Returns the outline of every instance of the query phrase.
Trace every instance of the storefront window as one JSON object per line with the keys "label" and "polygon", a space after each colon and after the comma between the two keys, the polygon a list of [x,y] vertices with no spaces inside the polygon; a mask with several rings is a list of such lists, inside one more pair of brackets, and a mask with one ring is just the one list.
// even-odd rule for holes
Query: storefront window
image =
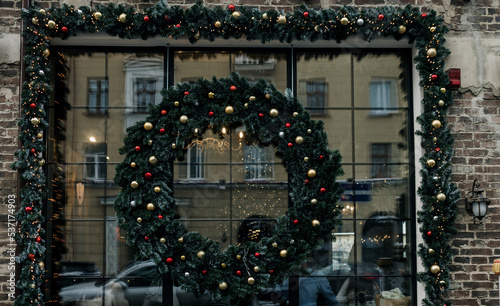
{"label": "storefront window", "polygon": [[[119,305],[122,298],[132,305],[167,305],[162,283],[154,282],[155,266],[150,262],[135,262],[116,219],[113,204],[119,189],[113,181],[116,166],[124,157],[117,151],[122,147],[127,128],[148,116],[148,105],[161,103],[161,89],[168,85],[226,76],[235,71],[252,83],[262,78],[283,92],[290,87],[314,119],[323,121],[331,149],[339,149],[343,157],[344,176],[337,178],[344,189],[342,225],[334,230],[335,241],[329,241],[310,255],[304,267],[312,274],[291,279],[278,288],[270,288],[254,299],[261,305],[306,305],[319,294],[324,301],[335,298],[346,305],[373,305],[381,291],[397,289],[407,296],[412,295],[415,284],[414,257],[413,167],[410,161],[412,125],[409,97],[409,68],[411,59],[407,51],[384,50],[365,52],[345,50],[341,53],[304,50],[203,50],[170,48],[148,53],[64,53],[69,70],[67,81],[69,109],[66,118],[58,118],[55,101],[49,109],[51,124],[61,119],[66,138],[62,143],[49,143],[49,148],[59,148],[61,154],[53,152],[50,163],[61,166],[65,171],[64,210],[64,247],[55,249],[50,253],[62,257],[58,267],[49,263],[51,298],[70,303],[91,304],[113,301]],[[288,175],[273,147],[248,138],[243,127],[199,134],[185,149],[184,157],[175,161],[173,166],[175,210],[189,231],[197,231],[220,243],[222,248],[250,240],[256,241],[271,234],[276,217],[285,214],[291,204],[288,193]],[[211,305],[210,295],[197,298],[175,287],[171,298],[179,302]]]}

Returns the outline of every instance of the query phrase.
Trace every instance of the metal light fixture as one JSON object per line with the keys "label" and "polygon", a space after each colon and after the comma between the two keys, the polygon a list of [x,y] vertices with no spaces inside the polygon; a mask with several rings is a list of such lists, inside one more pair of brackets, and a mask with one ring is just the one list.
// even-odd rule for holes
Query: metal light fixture
{"label": "metal light fixture", "polygon": [[480,186],[477,182],[476,178],[473,183],[472,190],[467,193],[465,201],[466,201],[466,210],[474,219],[474,223],[476,223],[476,219],[478,219],[480,223],[485,216],[488,210],[488,206],[492,201],[488,198],[484,197],[483,194],[484,190],[480,189],[479,190]]}

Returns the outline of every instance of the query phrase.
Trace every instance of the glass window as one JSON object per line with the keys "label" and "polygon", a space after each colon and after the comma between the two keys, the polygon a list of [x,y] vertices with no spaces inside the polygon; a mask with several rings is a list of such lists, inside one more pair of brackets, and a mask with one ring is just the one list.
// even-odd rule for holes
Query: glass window
{"label": "glass window", "polygon": [[274,167],[273,162],[273,156],[274,150],[270,147],[266,147],[255,145],[250,145],[245,147],[245,180],[268,180],[273,179],[273,171]]}
{"label": "glass window", "polygon": [[156,88],[157,79],[140,78],[136,78],[134,84],[134,112],[147,112],[149,104],[155,104]]}
{"label": "glass window", "polygon": [[372,115],[387,115],[393,112],[395,107],[397,107],[397,93],[396,89],[397,79],[385,78],[373,78],[370,84],[369,92],[370,96],[370,105],[372,109],[370,113]]}
{"label": "glass window", "polygon": [[186,162],[184,163],[179,163],[179,178],[189,180],[201,180],[205,178],[205,154],[202,146],[195,144],[187,149],[185,158]]}
{"label": "glass window", "polygon": [[305,97],[305,102],[309,111],[312,115],[322,115],[326,114],[328,93],[328,84],[323,80],[301,80],[299,83],[299,96]]}
{"label": "glass window", "polygon": [[89,114],[105,114],[107,110],[108,102],[108,84],[107,80],[89,79],[88,82],[88,110]]}

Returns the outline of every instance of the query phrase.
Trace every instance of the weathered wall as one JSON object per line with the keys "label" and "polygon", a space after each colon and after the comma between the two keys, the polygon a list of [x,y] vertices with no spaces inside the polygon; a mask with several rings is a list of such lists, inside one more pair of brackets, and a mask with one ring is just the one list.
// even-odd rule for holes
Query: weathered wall
{"label": "weathered wall", "polygon": [[[419,6],[424,10],[431,8],[443,15],[451,30],[447,37],[447,46],[452,53],[447,62],[447,67],[460,68],[462,72],[462,86],[455,94],[455,102],[448,117],[455,137],[454,180],[464,196],[471,187],[474,179],[480,179],[488,197],[492,198],[489,213],[481,225],[475,225],[464,209],[463,200],[459,204],[459,216],[457,222],[459,233],[453,242],[455,257],[451,266],[453,283],[450,293],[455,305],[498,305],[498,284],[496,275],[490,272],[494,256],[500,257],[500,207],[499,203],[500,175],[500,119],[499,115],[500,91],[500,0],[360,0],[310,0],[305,2],[309,7],[324,8],[345,5],[373,6],[410,4]],[[19,116],[19,91],[21,41],[20,32],[20,16],[21,0],[0,1],[0,187],[0,251],[2,255],[0,262],[0,305],[11,305],[7,297],[9,255],[7,251],[7,208],[8,196],[16,193],[16,173],[10,170],[14,152],[18,145],[16,120]],[[229,4],[255,6],[261,9],[275,8],[289,10],[303,2],[296,0],[256,0],[222,1],[210,0],[206,4],[225,5]],[[86,6],[110,3],[105,1],[75,0],[62,0],[58,2],[36,2],[37,5],[46,7],[63,3]],[[130,1],[112,1],[125,3],[143,9],[155,2],[134,0]],[[168,2],[172,5],[191,5],[195,0],[177,0]]]}

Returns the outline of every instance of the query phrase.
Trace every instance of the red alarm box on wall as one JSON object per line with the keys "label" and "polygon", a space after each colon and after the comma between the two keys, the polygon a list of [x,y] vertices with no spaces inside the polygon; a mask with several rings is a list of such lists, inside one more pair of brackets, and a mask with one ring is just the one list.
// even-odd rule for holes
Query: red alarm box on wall
{"label": "red alarm box on wall", "polygon": [[448,70],[449,82],[449,88],[454,89],[456,89],[460,87],[461,85],[461,72],[459,68],[451,68]]}

